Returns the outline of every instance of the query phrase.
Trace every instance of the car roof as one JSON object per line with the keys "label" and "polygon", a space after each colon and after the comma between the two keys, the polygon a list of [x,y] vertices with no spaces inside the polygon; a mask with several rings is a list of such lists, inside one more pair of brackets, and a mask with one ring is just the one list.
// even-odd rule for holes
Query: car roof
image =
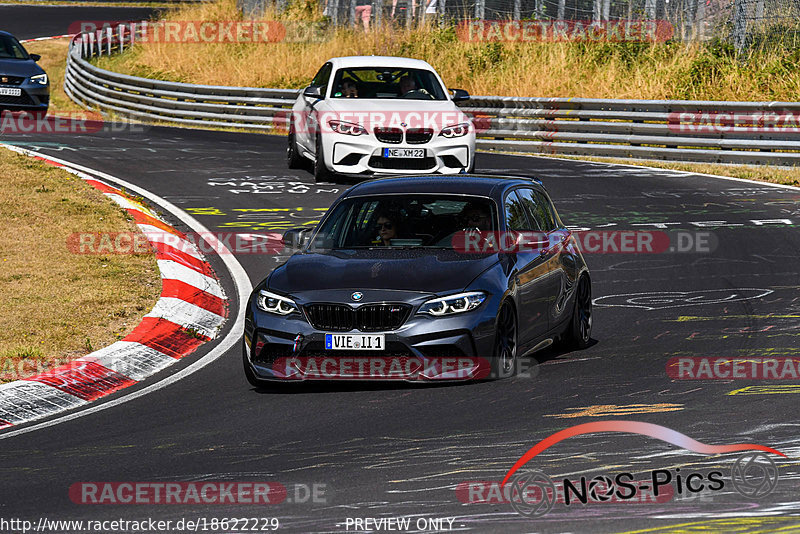
{"label": "car roof", "polygon": [[434,70],[432,66],[424,61],[416,59],[388,56],[348,56],[346,57],[336,57],[329,60],[335,68],[370,67],[407,68],[412,68],[430,70]]}
{"label": "car roof", "polygon": [[385,177],[363,182],[349,189],[343,197],[363,196],[376,194],[409,193],[449,193],[480,196],[493,197],[511,187],[519,185],[532,186],[544,192],[544,188],[539,180],[531,177],[500,175],[470,174],[460,174],[456,175],[414,175],[394,177]]}

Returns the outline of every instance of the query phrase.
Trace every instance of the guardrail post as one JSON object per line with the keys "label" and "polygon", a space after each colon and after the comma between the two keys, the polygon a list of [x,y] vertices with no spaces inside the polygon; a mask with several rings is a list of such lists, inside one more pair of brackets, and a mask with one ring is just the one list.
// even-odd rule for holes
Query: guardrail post
{"label": "guardrail post", "polygon": [[94,52],[95,34],[94,32],[88,34],[89,42],[89,56],[87,57],[91,58],[94,56]]}
{"label": "guardrail post", "polygon": [[119,42],[118,49],[120,53],[124,51],[124,26],[125,25],[121,24],[118,27],[118,40]]}
{"label": "guardrail post", "polygon": [[113,35],[113,31],[110,25],[107,29],[107,55],[111,56],[112,45]]}
{"label": "guardrail post", "polygon": [[476,0],[475,7],[475,18],[482,21],[485,17],[485,0]]}
{"label": "guardrail post", "polygon": [[350,0],[349,9],[349,15],[348,13],[349,22],[351,26],[355,26],[356,22],[356,4],[357,0]]}
{"label": "guardrail post", "polygon": [[559,0],[558,5],[558,10],[557,19],[560,20],[564,20],[565,12],[565,0]]}

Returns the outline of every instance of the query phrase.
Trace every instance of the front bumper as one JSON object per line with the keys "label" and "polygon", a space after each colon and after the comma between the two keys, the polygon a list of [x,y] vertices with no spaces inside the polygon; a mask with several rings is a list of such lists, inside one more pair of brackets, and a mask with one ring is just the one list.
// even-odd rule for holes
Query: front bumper
{"label": "front bumper", "polygon": [[[304,315],[294,314],[289,318],[270,315],[250,306],[244,334],[245,362],[259,379],[280,381],[331,380],[398,380],[411,382],[471,380],[490,377],[494,341],[495,315],[485,303],[479,309],[452,317],[436,318],[425,315],[411,315],[399,329],[368,334],[381,333],[385,335],[386,349],[382,351],[346,351],[325,349],[325,331],[316,329],[307,321]],[[361,334],[366,333],[354,330],[350,332],[327,332]]]}
{"label": "front bumper", "polygon": [[[449,139],[437,136],[423,144],[411,144],[405,143],[391,144],[379,142],[373,135],[353,136],[331,133],[323,136],[324,152],[327,167],[336,173],[347,174],[406,174],[413,172],[448,174],[455,174],[471,168],[475,150],[475,141],[474,132],[459,138]],[[391,158],[383,157],[383,148],[398,149],[424,149],[425,158]]]}
{"label": "front bumper", "polygon": [[21,89],[21,96],[14,96],[0,95],[0,110],[19,111],[47,111],[49,104],[50,89],[48,85],[36,84],[26,80],[18,85],[0,83],[0,88]]}

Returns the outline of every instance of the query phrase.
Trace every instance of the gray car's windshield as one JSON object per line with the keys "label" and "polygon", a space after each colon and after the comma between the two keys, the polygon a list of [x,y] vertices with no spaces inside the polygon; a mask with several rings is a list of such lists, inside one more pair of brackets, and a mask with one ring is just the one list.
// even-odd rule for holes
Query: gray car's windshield
{"label": "gray car's windshield", "polygon": [[6,35],[0,35],[0,59],[28,59],[29,57],[22,45],[14,38]]}
{"label": "gray car's windshield", "polygon": [[493,201],[485,197],[474,197],[462,195],[426,194],[406,194],[349,198],[339,204],[325,221],[310,246],[310,250],[348,249],[382,247],[425,248],[453,248],[454,236],[466,230],[496,231],[496,209]]}
{"label": "gray car's windshield", "polygon": [[340,68],[335,75],[332,96],[334,98],[398,99],[396,98],[424,100],[446,100],[447,96],[433,72],[423,69],[364,67],[357,68]]}

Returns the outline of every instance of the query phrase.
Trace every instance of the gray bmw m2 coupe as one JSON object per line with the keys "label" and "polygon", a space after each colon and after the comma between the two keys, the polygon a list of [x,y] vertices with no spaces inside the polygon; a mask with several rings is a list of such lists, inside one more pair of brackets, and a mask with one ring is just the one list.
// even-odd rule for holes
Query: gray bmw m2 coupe
{"label": "gray bmw m2 coupe", "polygon": [[520,357],[556,342],[580,349],[589,345],[592,323],[591,277],[572,232],[565,228],[541,182],[527,178],[462,174],[451,177],[413,176],[377,179],[356,185],[341,195],[314,229],[298,229],[287,231],[283,241],[299,250],[255,287],[248,304],[243,344],[244,371],[251,385],[260,386],[271,380],[462,380],[513,376]]}

